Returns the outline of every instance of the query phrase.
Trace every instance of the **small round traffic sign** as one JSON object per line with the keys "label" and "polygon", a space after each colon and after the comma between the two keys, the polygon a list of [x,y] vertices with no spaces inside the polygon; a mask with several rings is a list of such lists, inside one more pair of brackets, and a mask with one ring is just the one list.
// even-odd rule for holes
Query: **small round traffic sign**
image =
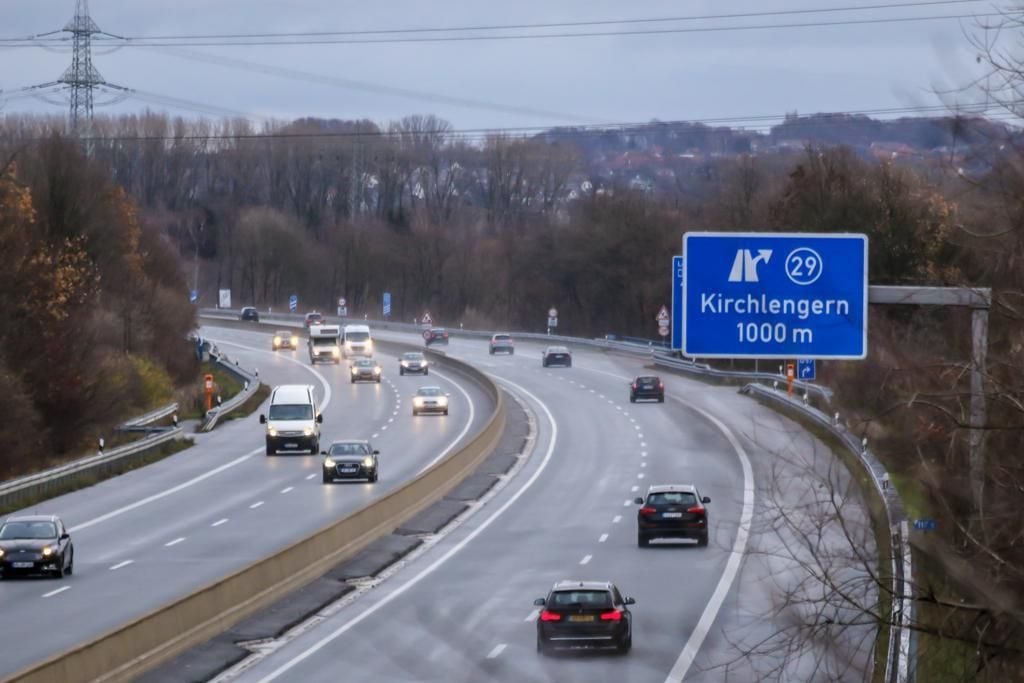
{"label": "small round traffic sign", "polygon": [[556,318],[558,315],[558,310],[553,307],[549,309],[548,313],[548,317],[552,318]]}
{"label": "small round traffic sign", "polygon": [[339,306],[344,307],[347,305],[346,299],[344,298],[339,298],[338,303]]}
{"label": "small round traffic sign", "polygon": [[660,336],[664,336],[662,337],[668,336],[670,331],[668,327],[664,326],[660,326],[658,331]]}

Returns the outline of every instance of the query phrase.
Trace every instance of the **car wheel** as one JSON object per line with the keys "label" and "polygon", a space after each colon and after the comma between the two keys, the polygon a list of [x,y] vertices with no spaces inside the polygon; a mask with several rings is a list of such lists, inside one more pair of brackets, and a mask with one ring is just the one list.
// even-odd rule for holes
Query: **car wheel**
{"label": "car wheel", "polygon": [[375,470],[372,476],[369,480],[372,484],[377,482],[379,477],[379,473]]}
{"label": "car wheel", "polygon": [[71,551],[71,556],[66,573],[68,576],[73,575],[74,567],[74,556],[73,545]]}
{"label": "car wheel", "polygon": [[448,417],[449,411],[446,409],[443,414]]}
{"label": "car wheel", "polygon": [[636,397],[632,395],[630,395],[630,401],[631,403],[635,403],[636,401]]}
{"label": "car wheel", "polygon": [[380,384],[381,380],[378,376],[376,383]]}
{"label": "car wheel", "polygon": [[59,579],[65,577],[66,571],[64,565],[64,558],[63,555],[60,559],[60,562],[57,569],[53,573],[53,577]]}
{"label": "car wheel", "polygon": [[356,381],[353,377],[351,380],[351,384],[355,384],[356,382]]}
{"label": "car wheel", "polygon": [[697,543],[698,547],[707,547],[709,539],[707,531],[698,538]]}
{"label": "car wheel", "polygon": [[509,351],[509,355],[514,355],[514,349],[513,349]]}
{"label": "car wheel", "polygon": [[536,646],[537,652],[543,655],[548,654],[548,648],[538,632],[536,642]]}
{"label": "car wheel", "polygon": [[400,368],[400,376],[404,376],[405,372],[404,368]]}
{"label": "car wheel", "polygon": [[631,632],[618,646],[618,654],[624,655],[628,653],[631,649],[632,644],[631,641]]}
{"label": "car wheel", "polygon": [[494,349],[490,349],[489,352],[490,355],[495,355],[495,353]]}
{"label": "car wheel", "polygon": [[424,371],[424,376],[430,375],[429,374],[429,370],[427,369],[425,370]]}
{"label": "car wheel", "polygon": [[637,543],[638,547],[649,547],[650,539],[646,536],[638,532],[637,539]]}
{"label": "car wheel", "polygon": [[327,484],[331,483],[331,478],[325,473],[322,474],[322,482],[323,484]]}
{"label": "car wheel", "polygon": [[660,403],[664,403],[665,399],[664,395],[660,395],[662,396],[659,396],[658,401]]}
{"label": "car wheel", "polygon": [[416,409],[413,409],[412,414],[414,417],[418,415],[418,413]]}

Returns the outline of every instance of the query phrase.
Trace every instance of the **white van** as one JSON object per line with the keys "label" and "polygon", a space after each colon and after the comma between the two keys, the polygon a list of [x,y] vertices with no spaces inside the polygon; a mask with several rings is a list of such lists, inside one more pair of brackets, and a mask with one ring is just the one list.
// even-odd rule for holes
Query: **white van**
{"label": "white van", "polygon": [[346,358],[353,356],[362,356],[373,357],[373,342],[371,336],[370,328],[366,325],[359,324],[345,325],[343,332],[343,347]]}
{"label": "white van", "polygon": [[332,362],[339,365],[341,352],[339,345],[340,329],[338,325],[315,325],[310,327],[308,334],[308,340],[307,344],[310,361],[314,365],[318,362]]}
{"label": "white van", "polygon": [[313,454],[319,453],[320,429],[323,420],[317,402],[314,388],[309,385],[282,385],[275,388],[271,395],[268,415],[259,415],[259,423],[266,425],[266,455],[276,455],[280,450],[293,451],[307,450]]}

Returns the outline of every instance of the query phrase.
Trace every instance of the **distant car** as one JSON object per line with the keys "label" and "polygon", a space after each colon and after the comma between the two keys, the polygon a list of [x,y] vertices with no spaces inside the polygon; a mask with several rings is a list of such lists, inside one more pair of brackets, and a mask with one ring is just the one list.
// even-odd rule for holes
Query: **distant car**
{"label": "distant car", "polygon": [[635,599],[622,596],[618,588],[610,582],[584,581],[562,581],[555,584],[546,597],[536,599],[533,604],[542,608],[536,620],[536,646],[538,652],[544,654],[556,648],[613,648],[625,655],[632,647],[632,616],[628,606],[635,604]]}
{"label": "distant car", "polygon": [[416,374],[429,375],[429,363],[422,353],[418,352],[408,352],[404,353],[400,361],[400,375],[411,374]]}
{"label": "distant car", "polygon": [[328,450],[321,453],[324,457],[322,471],[322,480],[325,485],[338,480],[353,479],[365,479],[372,483],[378,481],[379,473],[378,450],[373,449],[369,442],[364,440],[333,441]]}
{"label": "distant car", "polygon": [[709,534],[708,527],[708,514],[705,505],[711,502],[709,497],[701,497],[696,487],[692,485],[652,485],[648,490],[646,497],[638,497],[633,501],[641,506],[637,516],[637,543],[639,547],[647,547],[653,538],[679,538],[696,540],[698,546],[707,546]]}
{"label": "distant car", "polygon": [[381,367],[376,360],[369,358],[357,358],[351,362],[351,383],[355,383],[358,381],[367,381],[380,383],[382,371]]}
{"label": "distant car", "polygon": [[514,344],[511,335],[504,333],[501,333],[492,335],[489,345],[489,352],[492,356],[497,353],[501,353],[514,354]]}
{"label": "distant car", "polygon": [[549,367],[555,365],[560,365],[566,367],[572,367],[572,358],[570,350],[563,346],[549,346],[542,351],[542,367]]}
{"label": "distant car", "polygon": [[304,320],[304,326],[308,328],[315,325],[319,325],[323,324],[324,320],[323,315],[318,312],[313,311],[306,314]]}
{"label": "distant car", "polygon": [[8,518],[0,528],[0,577],[5,578],[18,574],[45,574],[60,578],[74,573],[74,549],[69,533],[60,519],[52,515],[25,515]]}
{"label": "distant car", "polygon": [[244,321],[248,321],[259,322],[260,319],[259,314],[256,308],[251,306],[247,307],[242,307],[240,314],[240,320]]}
{"label": "distant car", "polygon": [[449,335],[447,330],[443,328],[430,328],[423,333],[426,345],[430,346],[434,344],[442,344],[447,345],[449,342]]}
{"label": "distant car", "polygon": [[418,389],[413,399],[413,406],[412,413],[414,416],[424,413],[441,413],[444,415],[449,415],[449,402],[447,394],[439,387],[433,386],[427,386]]}
{"label": "distant car", "polygon": [[634,403],[640,399],[655,399],[659,402],[664,402],[665,398],[664,387],[662,380],[657,376],[637,376],[630,385],[630,401]]}
{"label": "distant car", "polygon": [[295,333],[289,330],[276,330],[272,342],[272,346],[274,351],[285,348],[296,350],[298,348],[299,338]]}

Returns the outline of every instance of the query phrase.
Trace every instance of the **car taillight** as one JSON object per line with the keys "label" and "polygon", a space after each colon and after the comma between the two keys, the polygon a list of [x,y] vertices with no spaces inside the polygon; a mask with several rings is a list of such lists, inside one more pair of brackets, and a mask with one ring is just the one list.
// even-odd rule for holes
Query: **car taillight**
{"label": "car taillight", "polygon": [[639,514],[645,516],[653,515],[656,511],[655,507],[645,506],[639,510]]}
{"label": "car taillight", "polygon": [[542,610],[540,614],[540,620],[545,622],[554,621],[559,621],[563,618],[560,614],[547,610]]}
{"label": "car taillight", "polygon": [[660,390],[662,390],[664,389],[664,385],[663,383],[659,381],[659,385],[658,385]]}
{"label": "car taillight", "polygon": [[631,385],[634,390],[637,389],[638,385],[635,381],[632,385]]}
{"label": "car taillight", "polygon": [[622,612],[616,609],[608,612],[604,612],[600,614],[600,619],[603,621],[610,621],[617,622],[621,621],[622,616]]}
{"label": "car taillight", "polygon": [[696,505],[698,506],[691,507],[687,509],[688,514],[689,513],[703,515],[705,512],[705,508],[701,505]]}

